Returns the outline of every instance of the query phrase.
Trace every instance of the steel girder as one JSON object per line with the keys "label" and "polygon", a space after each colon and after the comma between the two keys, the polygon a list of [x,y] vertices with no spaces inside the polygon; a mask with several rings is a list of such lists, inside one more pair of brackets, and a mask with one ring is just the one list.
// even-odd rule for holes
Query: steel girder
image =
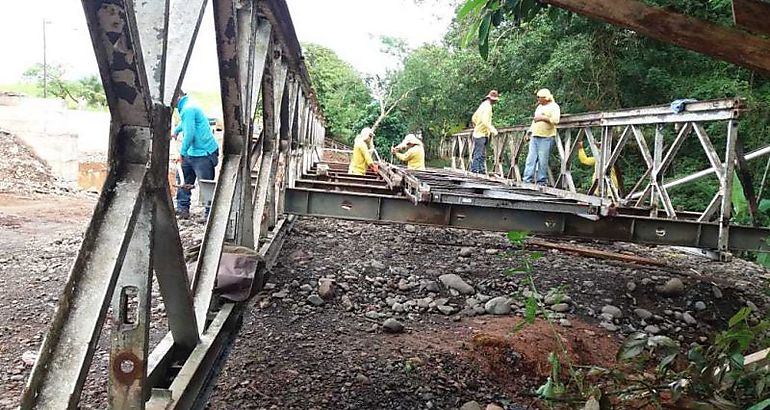
{"label": "steel girder", "polygon": [[[476,201],[466,196],[459,196],[460,200],[443,200],[439,202],[421,202],[416,205],[403,196],[366,194],[303,188],[288,189],[286,196],[286,212],[298,215],[368,221],[449,226],[468,229],[499,231],[526,231],[535,234],[642,243],[716,249],[719,245],[719,225],[714,223],[621,215],[594,218],[591,214],[573,213],[579,210],[577,205],[571,208],[563,204],[550,204],[546,202],[521,202],[513,200]],[[727,247],[732,250],[769,251],[770,229],[733,226]],[[466,203],[463,198],[471,199]]]}
{"label": "steel girder", "polygon": [[[21,408],[76,408],[110,304],[112,326],[109,376],[109,405],[113,408],[187,408],[201,401],[199,395],[214,372],[213,363],[220,356],[230,334],[237,330],[242,306],[217,302],[214,287],[223,244],[228,242],[257,249],[262,258],[256,289],[264,285],[265,270],[273,263],[291,223],[275,211],[284,191],[275,191],[279,141],[292,141],[291,150],[282,151],[295,178],[312,163],[311,155],[323,144],[324,125],[284,1],[213,0],[224,124],[223,161],[195,272],[189,281],[168,184],[169,140],[172,110],[181,86],[206,5],[207,0],[170,0],[149,2],[130,0],[82,0],[84,10],[112,119],[109,138],[109,173],[48,332],[22,397]],[[170,331],[157,346],[149,346],[150,297],[153,272],[165,303]],[[255,197],[251,183],[252,171],[260,175]],[[263,106],[262,117],[254,116],[260,93]],[[252,136],[261,127],[261,139]],[[271,219],[260,225],[265,214]]]}

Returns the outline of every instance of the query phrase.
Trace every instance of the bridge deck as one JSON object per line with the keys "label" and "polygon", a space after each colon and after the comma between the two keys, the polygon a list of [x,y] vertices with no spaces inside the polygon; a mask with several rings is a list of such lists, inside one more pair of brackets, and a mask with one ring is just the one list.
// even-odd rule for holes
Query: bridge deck
{"label": "bridge deck", "polygon": [[[536,234],[715,249],[718,245],[719,224],[694,220],[694,215],[683,214],[677,219],[655,218],[649,216],[649,209],[640,207],[619,207],[602,198],[551,188],[513,182],[505,179],[471,174],[460,171],[431,169],[426,171],[412,171],[401,167],[386,165],[382,167],[379,178],[366,177],[366,183],[348,183],[360,177],[346,176],[337,171],[347,168],[345,164],[332,163],[318,167],[298,180],[296,186],[287,190],[286,212],[291,214],[359,220],[451,226],[472,229],[499,231],[528,231]],[[770,235],[770,229],[739,226],[730,226],[729,250],[769,251],[766,240]],[[319,174],[318,168],[329,169]]]}

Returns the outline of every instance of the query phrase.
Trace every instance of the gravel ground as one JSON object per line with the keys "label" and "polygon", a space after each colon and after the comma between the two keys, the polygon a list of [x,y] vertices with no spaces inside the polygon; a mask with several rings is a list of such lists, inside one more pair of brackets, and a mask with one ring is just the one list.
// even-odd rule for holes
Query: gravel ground
{"label": "gravel ground", "polygon": [[[239,336],[212,393],[210,408],[446,409],[484,407],[493,403],[509,409],[532,403],[526,392],[540,384],[547,373],[546,356],[555,346],[550,325],[543,321],[512,334],[531,286],[522,284],[526,274],[509,274],[510,268],[519,264],[523,254],[510,246],[503,235],[432,227],[384,225],[316,219],[300,219],[284,247],[267,290],[251,301]],[[667,261],[668,267],[658,268],[581,257],[548,250],[531,271],[542,307],[553,320],[575,363],[610,365],[622,336],[638,329],[668,335],[687,343],[705,340],[743,305],[767,312],[767,271],[739,259],[727,264],[710,262],[664,247],[582,242],[578,244]],[[93,198],[52,196],[23,197],[0,194],[0,315],[5,319],[0,330],[0,408],[14,408],[31,367],[28,360],[39,348],[94,205]],[[107,333],[102,337],[81,402],[82,409],[106,407]],[[165,333],[164,307],[154,292],[152,340]],[[179,223],[185,245],[193,246],[203,231],[199,220]]]}
{"label": "gravel ground", "polygon": [[[555,348],[550,327],[541,322],[511,336],[531,287],[522,284],[527,274],[510,274],[510,268],[519,264],[523,253],[512,248],[502,234],[429,227],[383,225],[316,219],[302,219],[285,245],[269,287],[255,301],[212,397],[210,408],[359,408],[376,409],[457,408],[473,400],[483,406],[494,403],[510,408],[531,403],[526,393],[542,383],[548,373],[546,357]],[[553,251],[536,261],[531,272],[540,304],[556,325],[575,364],[611,365],[622,336],[639,330],[668,335],[685,343],[704,341],[743,305],[766,309],[767,271],[740,259],[728,264],[709,262],[665,247],[651,248],[633,244],[580,244],[667,261],[668,267],[658,268],[580,257]]]}

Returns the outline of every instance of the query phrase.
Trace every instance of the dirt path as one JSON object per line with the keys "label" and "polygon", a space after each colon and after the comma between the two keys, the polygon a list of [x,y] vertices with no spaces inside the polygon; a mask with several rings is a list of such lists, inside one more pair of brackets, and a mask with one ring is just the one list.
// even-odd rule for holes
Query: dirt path
{"label": "dirt path", "polygon": [[36,196],[31,197],[0,194],[0,315],[3,319],[0,329],[0,408],[15,408],[18,404],[18,399],[31,367],[21,359],[26,354],[37,353],[58,301],[59,296],[80,243],[80,239],[90,217],[95,201],[84,197]]}

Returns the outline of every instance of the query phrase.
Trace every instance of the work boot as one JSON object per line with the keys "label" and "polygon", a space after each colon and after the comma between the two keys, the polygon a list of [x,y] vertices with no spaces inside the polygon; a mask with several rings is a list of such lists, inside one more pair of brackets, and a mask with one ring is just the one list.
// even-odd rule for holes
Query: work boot
{"label": "work boot", "polygon": [[183,210],[177,209],[175,212],[176,215],[178,219],[189,219],[190,216],[189,211],[190,210]]}

